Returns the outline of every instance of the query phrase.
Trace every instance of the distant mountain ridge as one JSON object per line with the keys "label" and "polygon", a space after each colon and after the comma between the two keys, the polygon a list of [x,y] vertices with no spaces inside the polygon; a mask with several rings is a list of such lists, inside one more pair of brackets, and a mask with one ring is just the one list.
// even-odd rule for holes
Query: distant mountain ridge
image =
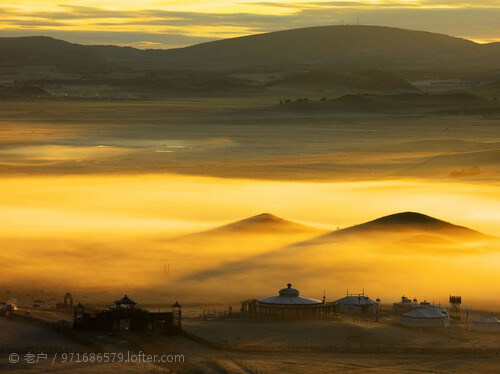
{"label": "distant mountain ridge", "polygon": [[6,66],[14,66],[18,65],[31,66],[55,66],[69,68],[73,70],[80,69],[85,72],[90,71],[100,71],[120,63],[125,65],[134,64],[143,64],[148,61],[147,56],[147,52],[130,47],[106,46],[98,46],[82,45],[52,38],[44,36],[34,36],[32,37],[24,37],[0,38],[0,64]]}
{"label": "distant mountain ridge", "polygon": [[110,64],[130,66],[143,66],[169,68],[186,68],[229,69],[265,66],[285,67],[312,66],[327,66],[352,69],[357,68],[416,68],[443,67],[447,64],[456,67],[495,67],[500,56],[500,43],[481,45],[468,40],[434,33],[377,26],[322,26],[273,32],[215,41],[182,48],[166,50],[141,50],[128,47],[106,46],[87,46],[70,43],[47,37],[0,38],[0,64],[5,65],[19,64],[24,65],[65,65],[76,64],[82,68],[87,64],[87,69],[102,69]]}
{"label": "distant mountain ridge", "polygon": [[[283,99],[303,97],[355,94],[385,94],[418,93],[425,91],[429,81],[453,78],[457,82],[467,82],[455,89],[460,90],[499,80],[500,42],[484,45],[467,40],[434,33],[375,26],[324,26],[273,32],[215,41],[182,48],[166,50],[145,50],[107,45],[81,45],[42,36],[11,38],[0,38],[0,79],[6,87],[37,87],[47,91],[45,98],[152,99],[188,94],[204,95],[208,94],[283,95]],[[449,114],[497,116],[499,108],[462,107],[458,102]],[[364,100],[363,107],[388,108],[400,103],[372,103],[373,100]],[[497,88],[486,88],[476,91],[490,99],[496,98]],[[18,95],[3,94],[2,98],[25,98]],[[332,103],[327,104],[345,106],[346,102]]]}

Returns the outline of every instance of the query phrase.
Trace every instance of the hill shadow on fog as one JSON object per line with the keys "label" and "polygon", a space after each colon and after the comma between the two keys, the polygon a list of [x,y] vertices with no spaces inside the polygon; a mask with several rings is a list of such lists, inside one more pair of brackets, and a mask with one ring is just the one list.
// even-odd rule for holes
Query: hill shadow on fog
{"label": "hill shadow on fog", "polygon": [[221,260],[226,262],[239,259],[243,256],[256,255],[289,245],[316,237],[325,233],[327,231],[303,225],[267,213],[264,213],[209,230],[197,233],[189,234],[163,241],[170,249],[179,253],[195,253],[199,255],[198,261],[213,267],[213,260],[219,264]]}
{"label": "hill shadow on fog", "polygon": [[[425,246],[437,246],[431,248],[440,250],[439,245],[453,245],[458,246],[465,243],[489,240],[494,238],[471,229],[446,222],[423,214],[412,212],[404,212],[386,216],[358,225],[331,232],[309,240],[303,241],[284,247],[266,252],[237,261],[190,275],[181,280],[186,281],[202,281],[234,274],[243,274],[258,268],[264,268],[271,271],[275,267],[284,266],[284,261],[292,263],[296,260],[314,258],[316,251],[322,255],[326,252],[335,253],[336,247],[341,248],[345,245],[363,246],[367,245],[376,251],[381,248],[386,247],[414,245],[414,248],[422,249],[425,253],[429,253]],[[447,253],[448,249],[443,248],[443,254]]]}

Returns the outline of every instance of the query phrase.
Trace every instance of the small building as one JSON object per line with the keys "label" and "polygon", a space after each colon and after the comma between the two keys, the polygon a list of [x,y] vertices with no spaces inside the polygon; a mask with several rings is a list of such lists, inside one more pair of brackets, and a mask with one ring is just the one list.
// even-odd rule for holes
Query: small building
{"label": "small building", "polygon": [[351,294],[347,293],[346,296],[334,302],[336,306],[337,311],[342,314],[367,315],[374,315],[378,313],[378,303],[372,300],[367,296],[363,294]]}
{"label": "small building", "polygon": [[136,307],[137,304],[126,295],[117,301],[112,306],[94,314],[85,311],[84,306],[80,303],[75,307],[73,328],[81,330],[128,331],[139,331],[143,330],[153,332],[158,331],[167,334],[175,334],[181,332],[181,305],[177,302],[172,306],[172,312],[152,312]]}
{"label": "small building", "polygon": [[442,308],[438,307],[431,307],[427,308],[423,308],[415,309],[400,316],[400,320],[399,323],[404,326],[413,327],[448,327],[450,324],[450,322],[447,311]]}
{"label": "small building", "polygon": [[333,314],[334,308],[332,304],[326,304],[324,300],[319,300],[306,297],[302,297],[297,289],[292,288],[292,284],[288,283],[286,288],[281,289],[277,295],[259,299],[253,299],[242,301],[241,314],[245,316],[249,316],[265,318],[282,319],[315,319],[328,317]]}
{"label": "small building", "polygon": [[472,322],[471,329],[471,330],[475,331],[494,332],[500,332],[500,320],[497,319],[493,317],[482,317]]}
{"label": "small building", "polygon": [[73,309],[73,298],[71,293],[70,292],[66,292],[63,298],[63,302],[61,303],[56,303],[56,308],[61,309],[67,308],[72,309]]}

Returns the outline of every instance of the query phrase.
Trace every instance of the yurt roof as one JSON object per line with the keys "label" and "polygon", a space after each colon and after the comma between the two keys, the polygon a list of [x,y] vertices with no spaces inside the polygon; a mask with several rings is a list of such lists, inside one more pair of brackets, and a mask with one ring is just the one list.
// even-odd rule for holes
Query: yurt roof
{"label": "yurt roof", "polygon": [[137,304],[133,301],[125,294],[124,297],[119,300],[116,301],[115,304],[129,305],[133,305]]}
{"label": "yurt roof", "polygon": [[430,319],[446,318],[446,315],[442,312],[436,308],[430,307],[432,308],[419,309],[415,309],[402,315],[404,317],[409,318]]}
{"label": "yurt roof", "polygon": [[321,304],[322,301],[315,299],[297,296],[298,297],[288,297],[278,296],[269,297],[260,299],[259,298],[258,302],[266,304],[270,304],[291,305],[306,305]]}
{"label": "yurt roof", "polygon": [[370,297],[364,296],[347,296],[345,297],[340,299],[335,302],[335,303],[339,304],[348,305],[372,305],[377,303],[369,298]]}
{"label": "yurt roof", "polygon": [[299,291],[291,287],[292,285],[289,283],[286,288],[280,290],[278,296],[274,296],[258,299],[259,303],[267,304],[284,305],[308,305],[321,304],[322,301],[310,298],[304,297],[299,296]]}
{"label": "yurt roof", "polygon": [[287,287],[288,288],[284,288],[279,291],[279,296],[288,297],[298,297],[299,295],[299,291],[296,289],[292,288],[292,284],[288,282]]}

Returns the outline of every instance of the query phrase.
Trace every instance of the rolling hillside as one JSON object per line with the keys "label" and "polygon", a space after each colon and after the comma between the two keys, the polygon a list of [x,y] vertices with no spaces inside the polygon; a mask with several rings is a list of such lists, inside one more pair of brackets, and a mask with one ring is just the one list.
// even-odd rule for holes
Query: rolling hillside
{"label": "rolling hillside", "polygon": [[94,97],[100,92],[112,96],[137,94],[138,98],[187,93],[269,93],[282,92],[302,94],[312,92],[321,94],[372,93],[394,94],[399,93],[417,93],[421,91],[407,80],[426,79],[431,71],[434,80],[441,76],[459,78],[474,76],[473,72],[480,73],[481,82],[490,82],[498,80],[499,43],[484,45],[446,35],[378,26],[326,26],[281,31],[222,40],[169,50],[142,50],[129,47],[80,45],[43,36],[10,38],[0,38],[0,80],[5,85],[47,88],[54,97],[77,91],[79,96],[90,95]]}
{"label": "rolling hillside", "polygon": [[185,63],[193,67],[230,68],[264,66],[332,66],[351,69],[356,68],[418,68],[450,65],[454,67],[492,66],[495,64],[488,57],[500,57],[500,49],[493,45],[481,45],[467,40],[434,33],[375,26],[325,26],[275,32],[209,42],[185,48],[162,51],[150,51],[150,53],[167,58],[171,62]]}
{"label": "rolling hillside", "polygon": [[22,37],[0,38],[0,65],[5,66],[54,66],[61,67],[73,70],[92,71],[96,71],[120,64],[132,65],[147,61],[147,55],[144,51],[128,47],[106,46],[89,46],[76,44],[44,36],[36,36],[32,37]]}
{"label": "rolling hillside", "polygon": [[468,40],[434,33],[376,26],[323,26],[274,32],[220,40],[187,47],[167,50],[141,50],[128,47],[79,45],[47,37],[0,38],[0,65],[63,65],[76,64],[77,66],[100,67],[115,64],[171,68],[190,68],[231,69],[268,66],[283,68],[301,66],[335,66],[349,69],[362,68],[372,69],[381,68],[418,68],[439,66],[448,68],[463,67],[497,67],[496,61],[492,59],[500,56],[500,46],[496,43],[481,45]]}

